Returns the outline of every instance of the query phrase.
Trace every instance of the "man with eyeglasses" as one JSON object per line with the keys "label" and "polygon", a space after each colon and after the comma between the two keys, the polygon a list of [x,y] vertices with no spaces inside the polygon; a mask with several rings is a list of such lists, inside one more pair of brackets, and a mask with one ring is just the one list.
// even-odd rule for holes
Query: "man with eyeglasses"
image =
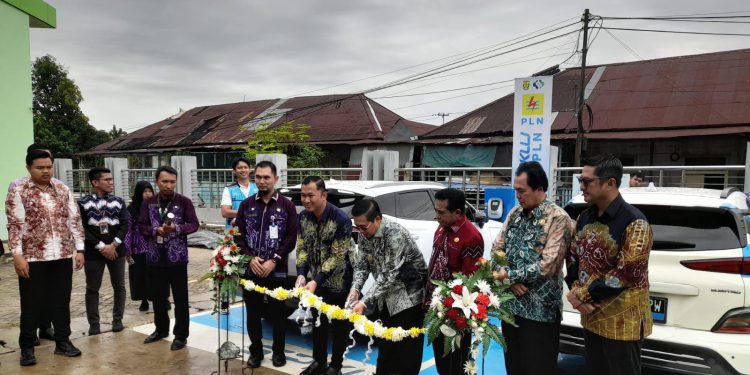
{"label": "man with eyeglasses", "polygon": [[[363,314],[367,306],[374,307],[385,326],[407,329],[422,326],[425,314],[422,305],[427,274],[426,264],[422,255],[407,229],[394,221],[383,217],[376,201],[366,198],[356,202],[351,211],[354,222],[359,233],[358,248],[354,257],[354,280],[347,304],[353,307],[354,313]],[[379,352],[376,371],[376,375],[407,374],[418,374],[421,367],[423,347],[423,338],[419,338],[393,342],[384,341],[379,344]],[[361,290],[371,273],[376,283],[360,300]]]}
{"label": "man with eyeglasses", "polygon": [[88,176],[93,189],[93,193],[80,198],[79,204],[85,235],[85,255],[86,293],[85,297],[87,317],[89,324],[89,335],[96,335],[101,333],[99,310],[99,292],[102,282],[105,266],[108,270],[110,279],[114,294],[112,316],[112,332],[121,332],[124,328],[122,321],[123,317],[126,297],[125,284],[125,250],[122,244],[128,231],[128,224],[130,216],[123,199],[112,194],[114,190],[113,175],[109,169],[100,167],[89,169]]}
{"label": "man with eyeglasses", "polygon": [[576,235],[569,254],[567,280],[570,289],[567,298],[571,305],[581,313],[581,321],[584,331],[587,368],[591,374],[641,374],[641,361],[640,357],[643,339],[652,333],[652,320],[649,303],[648,260],[652,242],[652,229],[643,213],[624,201],[618,190],[623,172],[622,162],[610,154],[603,154],[585,161],[579,182],[585,201],[593,205],[581,213],[576,224]]}

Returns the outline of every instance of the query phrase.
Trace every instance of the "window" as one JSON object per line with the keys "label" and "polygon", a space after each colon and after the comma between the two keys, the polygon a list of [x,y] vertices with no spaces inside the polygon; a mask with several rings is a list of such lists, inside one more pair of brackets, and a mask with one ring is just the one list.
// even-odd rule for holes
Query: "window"
{"label": "window", "polygon": [[373,199],[377,202],[382,214],[387,215],[394,217],[396,216],[395,201],[395,194],[387,194],[376,197]]}
{"label": "window", "polygon": [[397,211],[397,217],[404,219],[417,220],[433,220],[435,216],[433,201],[427,191],[412,191],[398,194],[396,203]]}

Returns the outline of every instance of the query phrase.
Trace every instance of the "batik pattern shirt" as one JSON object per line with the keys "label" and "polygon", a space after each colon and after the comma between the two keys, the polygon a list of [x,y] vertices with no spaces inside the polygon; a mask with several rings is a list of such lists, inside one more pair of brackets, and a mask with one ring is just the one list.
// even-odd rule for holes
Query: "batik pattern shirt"
{"label": "batik pattern shirt", "polygon": [[364,304],[369,305],[375,302],[380,310],[385,306],[391,316],[423,302],[427,274],[426,265],[424,258],[413,239],[405,228],[399,224],[383,217],[379,229],[372,238],[368,239],[363,235],[359,233],[357,250],[353,253],[354,279],[352,288],[361,292],[368,277],[371,273],[375,281],[374,287],[365,293],[362,299]]}
{"label": "batik pattern shirt", "polygon": [[528,287],[528,293],[509,301],[507,306],[515,315],[531,320],[543,322],[558,322],[561,316],[562,308],[563,264],[575,230],[573,222],[564,210],[553,203],[545,200],[537,207],[527,213],[519,206],[514,207],[509,213],[502,230],[493,244],[493,252],[505,252],[509,264],[505,268],[510,283],[520,283]]}
{"label": "batik pattern shirt", "polygon": [[433,291],[435,287],[431,280],[449,281],[453,274],[459,272],[469,276],[479,268],[478,262],[484,252],[484,241],[480,232],[470,221],[463,217],[449,227],[439,226],[434,234],[433,249],[428,268],[428,276],[427,289],[425,295],[425,306],[429,306]]}
{"label": "batik pattern shirt", "polygon": [[[169,200],[162,198],[157,194],[145,200],[142,204],[139,224],[142,234],[148,239],[149,243],[146,259],[149,265],[160,267],[183,265],[188,263],[187,235],[196,232],[199,228],[199,224],[192,201],[188,198],[175,192],[173,198]],[[157,231],[164,223],[166,217],[171,212],[174,216],[172,221],[175,225],[176,231],[162,236],[161,244],[158,240]]]}
{"label": "batik pattern shirt", "polygon": [[128,222],[128,231],[124,240],[124,244],[126,251],[126,255],[135,255],[148,252],[149,242],[139,229],[138,222],[138,216],[130,215]]}
{"label": "batik pattern shirt", "polygon": [[[275,191],[267,204],[264,202],[261,196],[257,193],[242,202],[239,206],[235,224],[240,229],[240,235],[236,237],[237,244],[245,254],[259,257],[264,260],[275,260],[276,265],[271,275],[276,278],[285,278],[288,272],[288,254],[293,251],[296,242],[298,217],[295,205],[287,198]],[[247,273],[248,277],[255,277],[248,265]],[[275,227],[275,236],[272,235],[272,227]]]}
{"label": "batik pattern shirt", "polygon": [[349,257],[350,252],[354,250],[354,243],[352,239],[352,225],[351,220],[347,214],[330,203],[327,203],[320,220],[312,213],[306,210],[300,212],[299,230],[297,242],[297,255],[296,262],[298,275],[307,275],[308,271],[319,287],[323,287],[332,292],[337,292],[350,289],[353,272]]}
{"label": "batik pattern shirt", "polygon": [[576,297],[584,303],[595,303],[600,305],[592,314],[581,314],[582,327],[594,333],[613,340],[634,341],[649,335],[652,329],[652,321],[649,298],[648,261],[653,239],[652,229],[644,215],[636,208],[625,202],[619,195],[608,207],[602,215],[598,216],[598,208],[594,206],[582,212],[578,219],[576,227],[577,233],[571,252],[567,281],[574,288]]}
{"label": "batik pattern shirt", "polygon": [[[86,259],[105,260],[104,256],[100,252],[101,248],[114,242],[116,244],[118,256],[123,256],[125,253],[125,248],[121,245],[128,231],[129,213],[122,198],[110,194],[100,197],[95,194],[90,194],[83,197],[79,200],[79,206],[86,237],[85,239]],[[106,233],[102,233],[102,224],[107,228]]]}
{"label": "batik pattern shirt", "polygon": [[28,262],[56,260],[73,257],[76,251],[84,252],[84,232],[78,206],[69,188],[60,182],[52,181],[49,186],[42,188],[36,185],[30,179],[25,182],[13,188],[6,198],[6,212],[8,223],[9,247],[13,255],[23,255]]}

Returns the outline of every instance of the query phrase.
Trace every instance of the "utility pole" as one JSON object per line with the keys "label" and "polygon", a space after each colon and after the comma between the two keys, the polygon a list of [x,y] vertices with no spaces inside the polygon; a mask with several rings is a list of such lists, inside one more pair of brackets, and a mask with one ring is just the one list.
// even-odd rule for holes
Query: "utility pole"
{"label": "utility pole", "polygon": [[444,126],[445,121],[445,117],[450,116],[450,113],[445,113],[439,112],[441,113],[438,113],[434,116],[438,116],[442,117],[442,122]]}
{"label": "utility pole", "polygon": [[585,106],[585,76],[586,60],[588,48],[588,32],[590,16],[589,9],[585,9],[582,19],[583,25],[583,34],[582,53],[581,68],[580,91],[577,112],[577,134],[575,147],[574,166],[579,167],[581,166],[581,157],[584,139],[583,122],[583,113]]}

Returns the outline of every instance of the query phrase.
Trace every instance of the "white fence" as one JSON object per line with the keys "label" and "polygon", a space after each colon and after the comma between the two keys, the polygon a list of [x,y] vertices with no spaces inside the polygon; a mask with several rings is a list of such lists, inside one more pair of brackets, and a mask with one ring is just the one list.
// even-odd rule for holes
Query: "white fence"
{"label": "white fence", "polygon": [[[398,181],[430,181],[439,182],[446,186],[460,189],[466,192],[468,201],[480,209],[484,207],[484,192],[487,187],[510,186],[512,172],[510,167],[493,167],[489,168],[396,168],[393,178]],[[745,178],[745,165],[731,165],[729,166],[639,166],[625,167],[625,174],[640,170],[645,174],[644,183],[653,182],[656,186],[671,187],[693,187],[715,189],[722,189],[726,187],[736,187],[744,190]],[[192,198],[197,207],[212,208],[219,208],[223,188],[236,180],[231,169],[198,169],[190,171],[192,191]],[[290,168],[278,172],[283,176],[287,176],[287,185],[297,185],[308,175],[318,175],[327,180],[358,180],[362,172],[362,168]],[[574,181],[572,176],[580,172],[581,168],[565,167],[556,169],[550,179],[551,191],[555,191],[553,198],[556,203],[563,205],[571,199]],[[149,181],[158,192],[155,182],[155,169],[125,169],[116,181],[128,202],[138,181]],[[86,169],[75,169],[66,171],[65,182],[70,186],[77,198],[91,191],[91,186],[88,180]]]}

